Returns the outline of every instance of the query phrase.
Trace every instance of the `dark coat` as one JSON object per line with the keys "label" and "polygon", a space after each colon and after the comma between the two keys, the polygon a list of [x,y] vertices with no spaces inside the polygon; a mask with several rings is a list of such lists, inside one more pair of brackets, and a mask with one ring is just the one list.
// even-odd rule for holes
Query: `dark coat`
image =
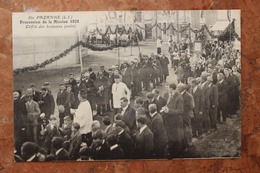
{"label": "dark coat", "polygon": [[[177,90],[172,97],[168,99],[166,106],[169,108],[169,112],[167,113],[163,113],[163,118],[168,138],[168,141],[181,143],[184,137],[183,123],[183,119],[184,103],[183,99],[181,95]],[[170,97],[166,95],[166,99],[168,97]]]}
{"label": "dark coat", "polygon": [[149,105],[152,104],[156,104],[158,113],[162,108],[163,106],[162,105],[163,103],[158,102],[155,98],[151,103],[147,100],[144,102],[143,107],[148,110],[149,109]]}
{"label": "dark coat", "polygon": [[69,83],[72,87],[72,91],[75,95],[77,91],[77,81],[74,79],[70,80],[69,79]]}
{"label": "dark coat", "polygon": [[162,68],[162,71],[163,75],[168,76],[169,74],[168,63],[169,65],[169,59],[166,57],[162,58],[160,60]]}
{"label": "dark coat", "polygon": [[210,94],[209,98],[210,102],[210,108],[213,108],[214,105],[215,109],[218,105],[219,104],[218,99],[218,89],[216,85],[214,84],[212,84],[209,86],[210,90]]}
{"label": "dark coat", "polygon": [[87,95],[92,97],[96,97],[97,89],[93,80],[91,79],[87,80],[89,81],[85,81],[86,91],[87,89]]}
{"label": "dark coat", "polygon": [[27,112],[25,103],[24,101],[20,99],[16,99],[15,101],[14,99],[14,120],[15,130],[21,130],[22,127],[25,127],[26,123],[26,116]]}
{"label": "dark coat", "polygon": [[129,127],[130,131],[131,131],[135,128],[136,122],[135,110],[131,107],[130,108],[129,104],[126,110],[123,115],[123,120],[128,127]]}
{"label": "dark coat", "polygon": [[189,122],[192,117],[191,118],[191,114],[193,114],[194,104],[194,100],[192,95],[186,91],[186,93],[185,91],[182,95],[184,102],[183,118],[184,121]]}
{"label": "dark coat", "polygon": [[60,134],[64,137],[65,137],[65,140],[69,140],[71,136],[72,130],[71,131],[72,124],[68,124],[65,128],[65,125],[63,124],[60,130]]}
{"label": "dark coat", "polygon": [[94,72],[92,73],[90,73],[89,78],[93,80],[94,81],[96,81],[97,76],[96,75]]}
{"label": "dark coat", "polygon": [[79,153],[80,147],[82,140],[81,135],[79,131],[78,131],[73,134],[71,136],[69,151],[69,153],[70,159],[75,160],[79,158]]}
{"label": "dark coat", "polygon": [[53,138],[53,137],[60,136],[60,131],[59,131],[57,126],[54,126],[52,130],[51,127],[51,126],[49,123],[45,128],[44,132],[45,138],[43,145],[43,147],[47,149],[48,151],[51,147],[51,142]]}
{"label": "dark coat", "polygon": [[153,150],[154,150],[154,136],[150,129],[147,127],[141,132],[143,133],[138,133],[135,138],[135,157],[139,159],[151,158]]}
{"label": "dark coat", "polygon": [[121,147],[119,146],[117,147],[112,150],[110,150],[109,155],[109,159],[112,160],[123,159],[125,157],[124,154],[124,153]]}
{"label": "dark coat", "polygon": [[167,144],[168,140],[166,131],[164,125],[163,119],[161,115],[162,114],[157,113],[151,118],[152,120],[152,126],[151,130],[154,136],[154,147],[155,153],[158,152],[165,150],[165,148]]}
{"label": "dark coat", "polygon": [[92,148],[92,153],[91,158],[95,160],[107,160],[109,158],[109,154],[110,150],[106,142],[104,142],[100,145],[94,145]]}
{"label": "dark coat", "polygon": [[38,101],[39,105],[39,108],[40,106],[41,113],[45,113],[45,117],[48,119],[51,117],[49,116],[54,114],[55,106],[54,100],[53,96],[49,93],[48,93],[44,96],[45,95],[41,95],[41,98],[39,102]]}
{"label": "dark coat", "polygon": [[[108,104],[109,94],[111,94],[111,90],[109,93],[109,87],[110,87],[109,83],[109,79],[105,76],[101,77],[103,78],[97,78],[96,82],[96,86],[98,90],[97,95],[97,104]],[[103,86],[103,90],[99,90],[99,86],[100,87]]]}
{"label": "dark coat", "polygon": [[[167,101],[164,97],[160,96],[158,97],[160,98],[156,98],[158,104],[160,108],[164,107],[166,105]],[[158,111],[160,111],[159,109]],[[157,109],[158,109],[158,108],[157,107]]]}
{"label": "dark coat", "polygon": [[63,105],[65,109],[66,111],[66,109],[70,109],[70,102],[69,97],[70,99],[69,94],[66,90],[62,92],[60,91],[58,92],[56,101],[57,105]]}
{"label": "dark coat", "polygon": [[194,110],[194,117],[199,117],[199,112],[202,112],[203,114],[204,108],[204,93],[200,87],[197,87],[196,91],[194,92],[193,93],[193,88],[191,88],[191,92],[193,96],[195,105]]}
{"label": "dark coat", "polygon": [[124,131],[122,133],[118,135],[118,143],[120,147],[121,147],[124,152],[126,157],[128,158],[132,158],[131,157],[133,150],[133,143],[131,138],[129,134]]}
{"label": "dark coat", "polygon": [[56,155],[56,152],[54,156],[55,156],[55,159],[56,161],[69,160],[69,154],[67,150],[66,152],[66,150],[62,148],[60,152]]}
{"label": "dark coat", "polygon": [[208,113],[210,106],[210,98],[209,100],[210,94],[210,89],[207,83],[202,87],[201,87],[204,97],[204,107],[203,112],[204,114],[208,114]]}
{"label": "dark coat", "polygon": [[133,84],[131,84],[133,81],[133,72],[131,68],[130,67],[126,67],[128,68],[122,70],[122,82],[126,84],[129,89],[131,89],[131,85]]}
{"label": "dark coat", "polygon": [[228,94],[227,96],[228,85],[226,81],[224,79],[222,83],[217,83],[218,85],[218,93],[219,107],[222,108],[227,108],[228,102]]}

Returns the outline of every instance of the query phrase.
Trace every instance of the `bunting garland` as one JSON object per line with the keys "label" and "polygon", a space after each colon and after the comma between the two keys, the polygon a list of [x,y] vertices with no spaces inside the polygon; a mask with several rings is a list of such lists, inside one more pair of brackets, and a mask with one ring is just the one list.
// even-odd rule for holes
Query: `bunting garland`
{"label": "bunting garland", "polygon": [[22,73],[33,71],[37,70],[37,69],[45,67],[45,66],[50,64],[62,58],[63,58],[69,54],[73,49],[79,47],[77,46],[82,46],[85,48],[87,48],[94,51],[104,51],[111,50],[115,48],[122,47],[126,47],[130,45],[132,41],[133,40],[130,40],[126,42],[125,43],[121,42],[118,43],[110,46],[102,47],[95,46],[82,41],[80,41],[71,46],[63,52],[58,55],[54,57],[44,61],[45,62],[40,63],[40,64],[38,63],[33,66],[31,66],[20,68],[14,70],[13,73],[15,75]]}

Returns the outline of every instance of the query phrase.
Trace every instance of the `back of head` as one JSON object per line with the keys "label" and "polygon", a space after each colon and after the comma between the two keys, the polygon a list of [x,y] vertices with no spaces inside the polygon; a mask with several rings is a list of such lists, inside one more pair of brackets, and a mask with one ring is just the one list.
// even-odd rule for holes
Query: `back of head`
{"label": "back of head", "polygon": [[62,137],[54,137],[52,140],[52,144],[53,148],[57,150],[61,148],[62,148],[63,141]]}
{"label": "back of head", "polygon": [[39,148],[38,148],[37,144],[36,144],[32,142],[26,142],[22,145],[21,149],[22,157],[26,160],[33,156],[33,155],[37,153]]}
{"label": "back of head", "polygon": [[116,143],[117,145],[117,136],[114,134],[108,134],[107,139],[108,144],[111,146],[115,145]]}

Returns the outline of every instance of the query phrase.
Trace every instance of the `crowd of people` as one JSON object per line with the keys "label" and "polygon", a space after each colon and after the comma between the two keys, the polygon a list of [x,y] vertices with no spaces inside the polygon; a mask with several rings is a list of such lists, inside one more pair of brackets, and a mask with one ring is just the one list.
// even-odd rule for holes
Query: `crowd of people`
{"label": "crowd of people", "polygon": [[[119,66],[115,66],[107,71],[103,65],[97,73],[90,67],[87,71],[82,73],[79,79],[75,79],[73,73],[59,85],[59,91],[55,100],[49,82],[45,82],[38,92],[34,84],[30,85],[25,95],[22,95],[21,91],[14,91],[13,95],[14,99],[15,149],[15,161],[22,161],[94,160],[180,158],[193,147],[192,138],[200,139],[219,129],[220,124],[225,124],[227,118],[234,118],[234,115],[239,113],[240,105],[240,51],[234,49],[232,42],[226,42],[216,41],[207,43],[205,47],[205,53],[200,55],[189,50],[189,46],[185,42],[175,43],[171,37],[168,42],[170,59],[165,55],[161,54],[162,41],[158,37],[157,44],[157,54],[145,55],[140,54],[139,57],[130,62],[126,61]],[[170,64],[174,72],[170,77],[177,75],[177,82],[168,84],[167,80]],[[94,120],[96,116],[102,116],[102,122]],[[159,86],[165,86],[167,91],[162,93]],[[141,93],[145,91],[145,98],[141,97]],[[55,108],[57,109],[59,115],[55,115]]]}

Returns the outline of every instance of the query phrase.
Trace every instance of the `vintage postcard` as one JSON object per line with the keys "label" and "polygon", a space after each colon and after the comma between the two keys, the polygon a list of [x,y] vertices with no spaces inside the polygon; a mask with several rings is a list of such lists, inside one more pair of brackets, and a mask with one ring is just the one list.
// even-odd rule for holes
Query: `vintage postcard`
{"label": "vintage postcard", "polygon": [[187,11],[165,10],[163,11],[110,11],[76,12],[39,12],[13,13],[12,19],[13,31],[13,69],[14,89],[13,93],[14,127],[14,158],[16,162],[47,161],[85,161],[108,160],[213,158],[241,157],[241,124],[240,101],[241,75],[241,43],[240,10],[193,10]]}

